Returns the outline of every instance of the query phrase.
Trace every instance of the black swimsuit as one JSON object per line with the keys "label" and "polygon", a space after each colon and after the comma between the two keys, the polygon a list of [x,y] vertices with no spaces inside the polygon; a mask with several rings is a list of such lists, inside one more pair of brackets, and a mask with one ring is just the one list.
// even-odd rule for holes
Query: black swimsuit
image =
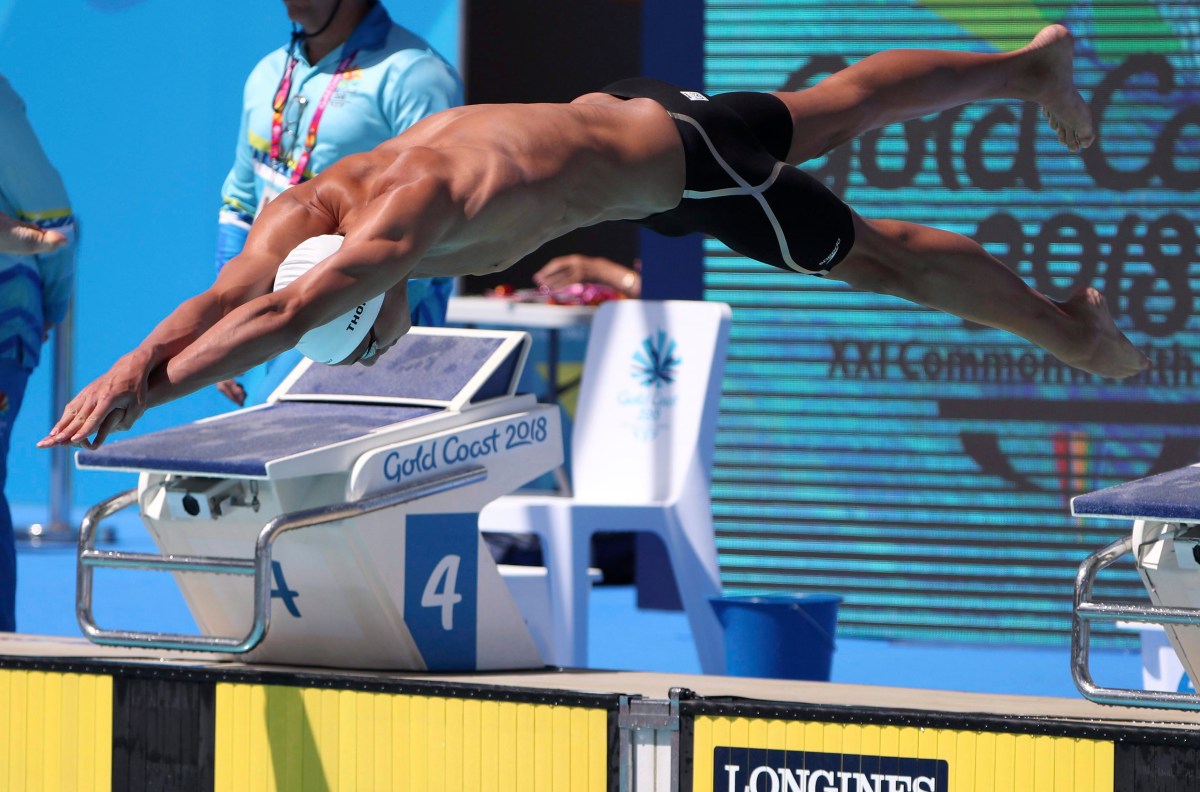
{"label": "black swimsuit", "polygon": [[768,93],[734,92],[709,97],[652,79],[635,78],[611,84],[601,91],[622,99],[649,97],[662,105],[674,119],[683,142],[686,166],[685,191],[676,208],[635,221],[669,237],[699,232],[713,236],[738,253],[783,269],[822,276],[847,255],[854,242],[852,213],[848,206],[816,179],[785,163],[792,138],[792,119],[784,103]]}

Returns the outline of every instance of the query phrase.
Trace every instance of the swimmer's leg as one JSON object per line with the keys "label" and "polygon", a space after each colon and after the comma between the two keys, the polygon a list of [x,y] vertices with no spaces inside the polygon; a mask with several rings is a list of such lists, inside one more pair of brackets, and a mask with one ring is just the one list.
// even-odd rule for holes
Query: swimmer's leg
{"label": "swimmer's leg", "polygon": [[1061,25],[1046,26],[1027,46],[1009,53],[973,53],[937,50],[888,50],[868,57],[808,88],[797,92],[776,93],[792,113],[795,132],[787,161],[795,165],[817,156],[868,131],[976,101],[1002,98],[1038,102],[1063,143],[1073,151],[1090,146],[1095,137],[1090,111],[1073,84],[1073,36]]}
{"label": "swimmer's leg", "polygon": [[1019,276],[969,238],[953,233],[902,221],[869,221],[854,215],[855,241],[851,252],[828,275],[863,290],[896,296],[978,323],[1012,332],[1043,348],[1067,364],[1104,377],[1123,378],[1142,370],[1149,363],[1116,326],[1099,292],[1088,287],[1062,302],[1053,301],[1028,286]]}

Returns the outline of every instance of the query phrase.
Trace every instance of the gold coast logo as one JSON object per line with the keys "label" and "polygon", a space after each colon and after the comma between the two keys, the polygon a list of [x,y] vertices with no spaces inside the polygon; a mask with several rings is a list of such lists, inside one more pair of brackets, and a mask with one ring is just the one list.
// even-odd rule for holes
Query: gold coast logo
{"label": "gold coast logo", "polygon": [[642,385],[660,388],[673,383],[677,366],[682,362],[676,352],[676,342],[668,337],[665,331],[660,330],[655,334],[648,336],[642,343],[641,348],[634,353],[632,374]]}
{"label": "gold coast logo", "polygon": [[621,423],[639,440],[654,441],[659,437],[661,431],[670,425],[671,417],[677,397],[672,388],[682,361],[676,349],[676,343],[661,329],[645,338],[633,353],[631,375],[638,386],[622,387],[617,394],[617,401],[622,413]]}
{"label": "gold coast logo", "polygon": [[908,758],[902,757],[737,748],[719,746],[714,748],[713,792],[946,792],[949,788],[949,764],[945,760]]}

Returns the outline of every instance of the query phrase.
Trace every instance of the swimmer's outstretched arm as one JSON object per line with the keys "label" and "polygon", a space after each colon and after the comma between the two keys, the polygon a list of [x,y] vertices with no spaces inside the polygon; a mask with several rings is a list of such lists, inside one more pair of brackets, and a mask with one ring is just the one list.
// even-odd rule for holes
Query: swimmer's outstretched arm
{"label": "swimmer's outstretched arm", "polygon": [[[289,193],[302,191],[297,187],[276,199],[256,224],[244,253],[230,262],[210,289],[182,304],[134,350],[120,359],[110,371],[86,387],[67,406],[62,417],[38,446],[77,445],[96,448],[114,431],[129,429],[145,410],[243,372],[292,347],[304,332],[328,321],[360,303],[403,283],[445,224],[434,216],[435,203],[413,194],[400,207],[408,217],[364,211],[364,222],[347,234],[344,246],[335,254],[281,292],[270,291],[278,265],[292,248],[308,237],[336,231],[327,215],[323,220],[297,206]],[[404,228],[420,228],[422,233],[407,233]]]}
{"label": "swimmer's outstretched arm", "polygon": [[87,437],[97,430],[97,446],[112,431],[130,426],[150,407],[149,384],[153,372],[160,370],[165,363],[197,340],[223,316],[225,302],[215,288],[210,289],[184,302],[161,322],[138,346],[118,359],[106,373],[92,382],[71,400],[49,434],[36,444],[41,448],[72,444],[88,446]]}
{"label": "swimmer's outstretched arm", "polygon": [[283,290],[262,295],[230,311],[197,339],[153,371],[149,379],[147,397],[148,408],[167,402],[246,371],[294,347],[304,333],[336,318],[362,303],[403,283],[418,261],[405,244],[369,239],[364,241],[349,234],[339,251]]}
{"label": "swimmer's outstretched arm", "polygon": [[252,230],[243,254],[230,261],[210,288],[181,304],[170,314],[134,349],[117,360],[109,371],[84,388],[65,408],[63,414],[38,446],[45,447],[70,444],[87,445],[87,437],[94,431],[101,443],[110,431],[131,426],[150,406],[150,381],[153,374],[199,339],[233,309],[270,291],[275,269],[285,253],[276,256],[275,248],[287,242],[272,231],[275,224],[324,227],[312,213],[303,211],[303,205],[290,198],[273,202],[259,219],[268,221]]}
{"label": "swimmer's outstretched arm", "polygon": [[69,403],[63,415],[47,437],[38,443],[39,447],[71,444],[96,448],[113,432],[130,428],[147,409],[181,397],[206,386],[237,375],[293,347],[305,331],[330,320],[386,289],[372,278],[349,277],[344,270],[387,271],[364,264],[364,256],[348,241],[329,264],[315,269],[284,291],[258,295],[226,312],[218,306],[222,300],[209,291],[189,301],[167,319],[139,347],[116,362],[110,371],[85,388]]}

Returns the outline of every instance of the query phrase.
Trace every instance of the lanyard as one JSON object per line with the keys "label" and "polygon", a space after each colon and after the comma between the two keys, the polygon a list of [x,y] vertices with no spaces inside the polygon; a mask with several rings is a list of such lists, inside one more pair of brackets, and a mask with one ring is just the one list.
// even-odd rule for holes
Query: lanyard
{"label": "lanyard", "polygon": [[[357,51],[353,51],[341,60],[315,110],[305,140],[305,147],[297,161],[289,181],[291,185],[299,184],[306,169],[315,145],[318,127],[324,112],[329,103],[338,84],[351,65]],[[293,51],[289,53],[289,58],[273,101],[273,113],[270,150],[271,160],[281,161],[281,145],[283,130],[283,114],[290,92],[293,72],[298,60]]]}

